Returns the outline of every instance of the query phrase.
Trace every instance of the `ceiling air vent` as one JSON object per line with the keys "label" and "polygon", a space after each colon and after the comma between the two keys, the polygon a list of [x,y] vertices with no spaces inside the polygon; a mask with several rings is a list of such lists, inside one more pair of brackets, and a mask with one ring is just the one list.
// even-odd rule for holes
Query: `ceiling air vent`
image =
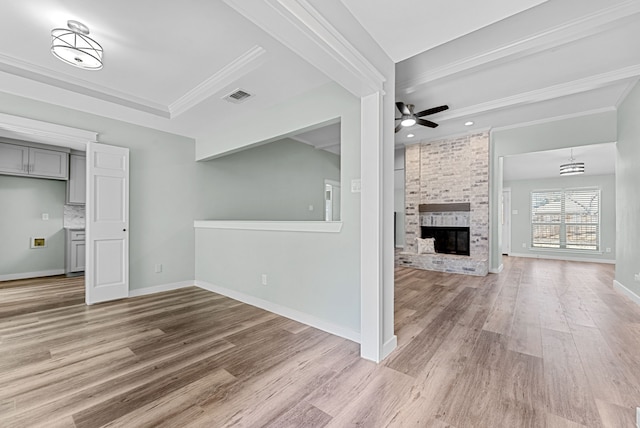
{"label": "ceiling air vent", "polygon": [[240,103],[245,101],[253,95],[249,93],[244,90],[240,89],[236,89],[231,93],[222,98],[227,101],[235,103]]}

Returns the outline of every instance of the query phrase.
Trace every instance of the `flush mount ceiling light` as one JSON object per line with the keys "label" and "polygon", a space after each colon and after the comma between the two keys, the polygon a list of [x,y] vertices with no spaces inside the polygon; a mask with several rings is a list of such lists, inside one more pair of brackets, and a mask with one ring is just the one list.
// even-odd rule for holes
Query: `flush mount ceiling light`
{"label": "flush mount ceiling light", "polygon": [[409,134],[407,134],[408,139],[409,138],[411,138],[415,137],[415,135],[411,133]]}
{"label": "flush mount ceiling light", "polygon": [[68,29],[58,28],[51,30],[52,39],[51,51],[55,56],[64,62],[80,68],[91,70],[100,70],[103,66],[102,60],[103,52],[102,47],[94,40],[88,36],[89,32],[89,28],[81,22],[71,20],[67,21]]}
{"label": "flush mount ceiling light", "polygon": [[585,167],[584,162],[575,162],[575,159],[573,158],[572,149],[571,150],[570,160],[569,158],[570,163],[560,165],[560,176],[566,176],[582,174],[585,172]]}
{"label": "flush mount ceiling light", "polygon": [[474,122],[472,121],[468,121],[463,125],[467,126],[471,126],[474,125]]}

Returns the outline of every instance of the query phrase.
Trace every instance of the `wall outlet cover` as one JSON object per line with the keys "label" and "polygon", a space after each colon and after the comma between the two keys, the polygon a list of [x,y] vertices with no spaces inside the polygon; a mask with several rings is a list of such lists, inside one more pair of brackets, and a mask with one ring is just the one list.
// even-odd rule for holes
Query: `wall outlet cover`
{"label": "wall outlet cover", "polygon": [[262,274],[261,277],[261,281],[262,285],[265,285],[266,286],[268,282],[267,281],[267,274]]}
{"label": "wall outlet cover", "polygon": [[49,214],[47,213],[42,213],[42,220],[47,221],[49,220]]}

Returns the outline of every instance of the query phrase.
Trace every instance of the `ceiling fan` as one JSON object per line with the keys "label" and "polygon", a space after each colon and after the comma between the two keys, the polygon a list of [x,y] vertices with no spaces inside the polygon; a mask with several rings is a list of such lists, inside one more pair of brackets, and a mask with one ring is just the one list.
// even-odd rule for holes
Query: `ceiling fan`
{"label": "ceiling fan", "polygon": [[444,105],[424,110],[414,114],[414,104],[405,104],[402,102],[396,102],[396,106],[401,113],[402,114],[400,118],[395,118],[401,122],[396,126],[395,130],[396,134],[402,127],[409,127],[417,124],[433,128],[437,127],[438,124],[425,119],[421,119],[421,117],[431,115],[448,109],[448,105]]}

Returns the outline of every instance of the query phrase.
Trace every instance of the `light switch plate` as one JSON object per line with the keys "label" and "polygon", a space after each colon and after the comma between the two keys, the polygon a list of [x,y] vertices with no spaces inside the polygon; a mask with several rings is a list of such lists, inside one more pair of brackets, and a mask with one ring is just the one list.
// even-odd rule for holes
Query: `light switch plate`
{"label": "light switch plate", "polygon": [[47,213],[42,213],[42,220],[47,221],[49,220],[49,214]]}
{"label": "light switch plate", "polygon": [[354,193],[360,193],[361,191],[361,179],[352,179],[351,182],[351,192]]}

